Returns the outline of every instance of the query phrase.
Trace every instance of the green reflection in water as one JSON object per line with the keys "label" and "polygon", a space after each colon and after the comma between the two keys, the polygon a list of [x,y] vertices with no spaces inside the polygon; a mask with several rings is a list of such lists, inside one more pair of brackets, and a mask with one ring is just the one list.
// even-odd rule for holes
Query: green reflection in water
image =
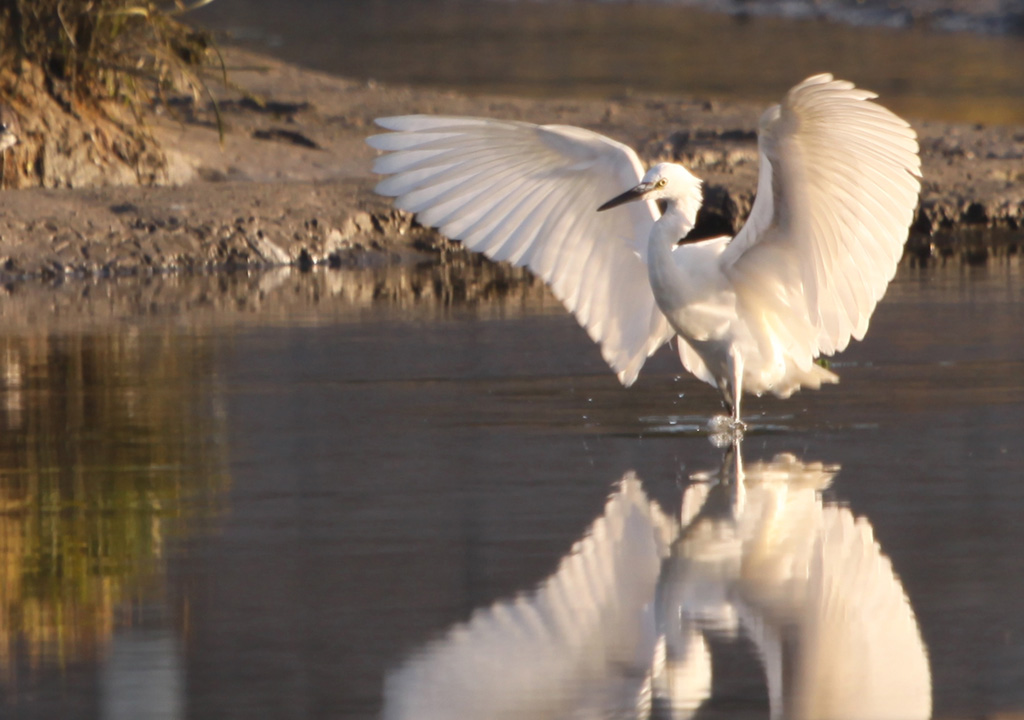
{"label": "green reflection in water", "polygon": [[150,601],[162,595],[162,563],[167,542],[218,511],[218,492],[227,485],[224,429],[215,405],[218,394],[207,339],[170,329],[141,332],[131,327],[102,332],[52,335],[27,333],[0,338],[0,678],[11,683],[24,661],[32,669],[92,657],[108,641],[124,603]]}

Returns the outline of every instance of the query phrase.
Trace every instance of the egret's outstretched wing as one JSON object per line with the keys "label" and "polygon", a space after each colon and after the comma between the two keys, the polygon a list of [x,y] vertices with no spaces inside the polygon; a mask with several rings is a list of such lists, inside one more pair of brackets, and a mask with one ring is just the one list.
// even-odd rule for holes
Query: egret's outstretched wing
{"label": "egret's outstretched wing", "polygon": [[376,123],[394,132],[368,138],[369,145],[388,153],[377,160],[373,171],[391,176],[377,185],[377,193],[395,197],[397,206],[418,216],[419,221],[491,258],[527,267],[542,279],[601,347],[603,356],[625,385],[631,385],[647,357],[674,334],[656,305],[646,272],[646,242],[657,213],[651,202],[634,203],[617,213],[596,213],[598,206],[639,182],[644,172],[633,150],[597,133],[569,126],[545,126],[487,119],[412,115],[379,119]]}
{"label": "egret's outstretched wing", "polygon": [[789,91],[780,105],[767,109],[759,124],[760,173],[756,199],[749,220],[721,256],[723,270],[732,280],[741,304],[751,316],[760,318],[775,339],[809,360],[821,353],[831,354],[846,347],[851,337],[861,339],[867,330],[869,318],[895,272],[918,199],[920,166],[916,136],[908,123],[870,100],[877,96],[826,74],[811,77]]}

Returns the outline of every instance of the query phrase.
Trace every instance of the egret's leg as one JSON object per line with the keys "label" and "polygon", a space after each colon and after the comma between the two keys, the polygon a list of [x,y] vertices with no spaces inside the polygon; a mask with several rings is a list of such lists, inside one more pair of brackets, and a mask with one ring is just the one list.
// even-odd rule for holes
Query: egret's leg
{"label": "egret's leg", "polygon": [[727,392],[729,392],[728,388],[722,393],[722,403],[725,410],[725,413],[730,419],[735,416],[734,405],[728,398]]}
{"label": "egret's leg", "polygon": [[732,395],[732,419],[735,427],[742,430],[744,426],[741,419],[741,403],[742,389],[743,367],[743,358],[735,349],[730,352],[731,377],[732,385],[731,389]]}

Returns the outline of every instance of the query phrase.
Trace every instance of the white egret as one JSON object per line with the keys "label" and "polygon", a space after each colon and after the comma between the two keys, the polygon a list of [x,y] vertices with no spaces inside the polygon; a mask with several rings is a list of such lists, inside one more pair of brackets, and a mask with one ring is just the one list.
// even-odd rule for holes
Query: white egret
{"label": "white egret", "polygon": [[541,278],[600,346],[603,356],[625,386],[632,385],[647,357],[675,335],[682,364],[697,377],[719,388],[735,427],[741,427],[740,403],[742,391],[787,397],[801,387],[818,388],[839,378],[814,360],[844,349],[852,338],[861,339],[900,259],[920,190],[917,136],[906,122],[871,100],[877,96],[824,73],[801,82],[762,115],[758,127],[760,166],[756,199],[747,222],[737,235],[680,244],[694,226],[702,200],[701,181],[679,165],[661,162],[645,173],[636,152],[622,144],[584,128],[472,118],[414,115],[377,119],[378,125],[395,132],[369,137],[369,145],[386,152],[373,167],[386,176],[375,188],[425,224],[491,258],[527,267]]}

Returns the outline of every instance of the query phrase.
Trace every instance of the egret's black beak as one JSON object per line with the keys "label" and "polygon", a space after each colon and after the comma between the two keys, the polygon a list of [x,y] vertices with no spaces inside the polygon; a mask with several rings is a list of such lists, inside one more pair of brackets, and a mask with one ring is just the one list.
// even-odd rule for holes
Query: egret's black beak
{"label": "egret's black beak", "polygon": [[633,188],[606,202],[597,209],[598,212],[610,209],[626,203],[641,199],[654,188],[653,183],[641,183]]}

